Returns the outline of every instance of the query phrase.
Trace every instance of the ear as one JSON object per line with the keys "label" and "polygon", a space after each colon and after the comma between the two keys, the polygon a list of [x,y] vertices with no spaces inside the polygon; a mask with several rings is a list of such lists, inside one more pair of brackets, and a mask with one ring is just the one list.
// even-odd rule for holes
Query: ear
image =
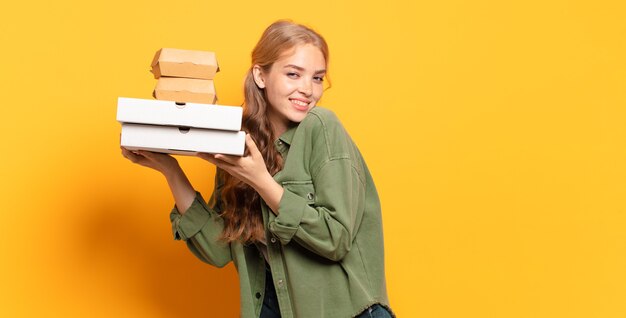
{"label": "ear", "polygon": [[264,89],[265,87],[264,77],[260,66],[258,65],[254,65],[252,70],[253,74],[253,77],[256,84],[260,89]]}

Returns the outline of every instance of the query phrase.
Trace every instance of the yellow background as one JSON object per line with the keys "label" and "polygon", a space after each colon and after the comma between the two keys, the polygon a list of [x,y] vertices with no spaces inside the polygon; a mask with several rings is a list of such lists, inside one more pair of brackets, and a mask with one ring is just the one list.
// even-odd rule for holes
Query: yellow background
{"label": "yellow background", "polygon": [[[623,1],[396,1],[79,1],[6,2],[0,14],[0,54],[2,215],[0,219],[0,317],[234,317],[238,315],[238,291],[235,268],[215,269],[196,260],[181,242],[172,241],[168,214],[173,201],[162,175],[127,162],[118,151],[120,125],[115,120],[117,96],[149,98],[155,84],[148,67],[155,51],[162,47],[216,51],[222,70],[215,79],[221,104],[239,105],[242,101],[241,86],[251,51],[263,29],[277,18],[289,18],[313,26],[326,37],[331,49],[330,73],[333,85],[320,103],[336,112],[362,150],[377,183],[383,206],[388,287],[392,306],[400,317],[626,317],[626,7]],[[195,187],[208,196],[215,168],[197,158],[180,158]]]}

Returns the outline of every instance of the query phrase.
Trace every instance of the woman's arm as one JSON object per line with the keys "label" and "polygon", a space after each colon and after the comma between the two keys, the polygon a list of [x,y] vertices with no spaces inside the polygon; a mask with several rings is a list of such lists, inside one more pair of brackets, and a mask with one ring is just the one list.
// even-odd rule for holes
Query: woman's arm
{"label": "woman's arm", "polygon": [[218,213],[221,207],[216,201],[220,194],[220,185],[216,182],[215,189],[208,204],[205,202],[200,193],[196,192],[196,196],[183,216],[175,206],[170,214],[174,238],[178,240],[184,240],[192,253],[201,260],[217,267],[222,267],[229,263],[232,259],[230,244],[225,242],[220,238],[224,227],[223,220]]}
{"label": "woman's arm", "polygon": [[[269,230],[284,244],[289,244],[292,240],[319,255],[334,261],[339,261],[350,251],[353,239],[363,214],[365,191],[364,178],[353,168],[353,159],[344,154],[329,158],[313,176],[313,180],[308,185],[300,183],[282,186],[273,180],[254,141],[247,134],[246,143],[249,153],[243,157],[215,154],[198,154],[201,158],[205,159],[237,178],[248,184],[256,190],[276,216],[275,218],[270,217]],[[333,142],[347,142],[347,135],[337,135]],[[312,199],[306,199],[310,194],[315,196],[315,206]],[[290,187],[297,188],[292,191]]]}
{"label": "woman's arm", "polygon": [[264,160],[253,139],[247,133],[246,138],[246,146],[248,151],[246,155],[240,157],[231,155],[200,153],[198,156],[214,164],[236,178],[251,186],[262,198],[275,214],[278,214],[278,204],[283,193],[283,187],[274,180],[268,171]]}
{"label": "woman's arm", "polygon": [[[170,214],[174,238],[186,241],[188,247],[194,255],[205,262],[218,267],[223,267],[232,260],[229,244],[219,240],[223,229],[223,222],[219,214],[219,204],[213,204],[213,207],[209,207],[202,197],[200,193],[195,191],[176,159],[169,155],[145,151],[132,152],[122,147],[122,154],[132,162],[151,168],[160,172],[164,175],[175,200],[175,205]],[[221,185],[216,172],[215,188],[211,199],[213,203],[218,202]]]}
{"label": "woman's arm", "polygon": [[196,196],[196,192],[192,186],[186,175],[180,166],[178,165],[169,171],[167,171],[164,175],[167,181],[169,187],[173,195],[177,209],[183,215],[188,210]]}
{"label": "woman's arm", "polygon": [[278,209],[279,215],[269,222],[269,229],[280,241],[283,245],[295,242],[321,256],[334,261],[339,261],[350,251],[354,237],[363,216],[366,186],[362,177],[355,169],[352,164],[352,160],[347,158],[339,158],[328,161],[314,176],[311,183],[302,182],[284,183],[284,193],[280,200]]}
{"label": "woman's arm", "polygon": [[132,162],[155,170],[163,174],[167,181],[174,198],[179,211],[186,211],[190,206],[196,195],[195,191],[176,159],[169,155],[165,154],[139,150],[135,151],[131,151],[121,146],[123,156]]}

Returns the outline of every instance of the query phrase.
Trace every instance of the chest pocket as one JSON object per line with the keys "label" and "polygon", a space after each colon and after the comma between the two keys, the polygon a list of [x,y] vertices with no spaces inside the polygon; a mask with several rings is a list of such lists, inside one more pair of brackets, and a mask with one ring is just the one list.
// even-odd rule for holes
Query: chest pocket
{"label": "chest pocket", "polygon": [[282,182],[283,187],[288,190],[292,192],[305,199],[309,205],[314,205],[316,197],[315,196],[315,189],[312,180],[306,180],[304,181],[286,181]]}

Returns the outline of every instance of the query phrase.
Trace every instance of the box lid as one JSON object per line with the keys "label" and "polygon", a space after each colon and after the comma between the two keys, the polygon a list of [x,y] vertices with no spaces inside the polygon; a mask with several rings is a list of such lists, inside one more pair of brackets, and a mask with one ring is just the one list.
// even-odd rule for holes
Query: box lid
{"label": "box lid", "polygon": [[206,51],[201,51],[187,50],[168,48],[162,48],[156,52],[151,64],[152,72],[156,78],[163,76],[168,76],[192,78],[207,79],[212,79],[219,70],[219,66],[214,52]]}
{"label": "box lid", "polygon": [[214,105],[193,103],[177,103],[172,101],[143,99],[118,97],[117,110],[117,121],[124,123],[133,123],[172,126],[194,127],[199,128],[222,130],[237,131],[241,130],[243,109],[239,106]]}

